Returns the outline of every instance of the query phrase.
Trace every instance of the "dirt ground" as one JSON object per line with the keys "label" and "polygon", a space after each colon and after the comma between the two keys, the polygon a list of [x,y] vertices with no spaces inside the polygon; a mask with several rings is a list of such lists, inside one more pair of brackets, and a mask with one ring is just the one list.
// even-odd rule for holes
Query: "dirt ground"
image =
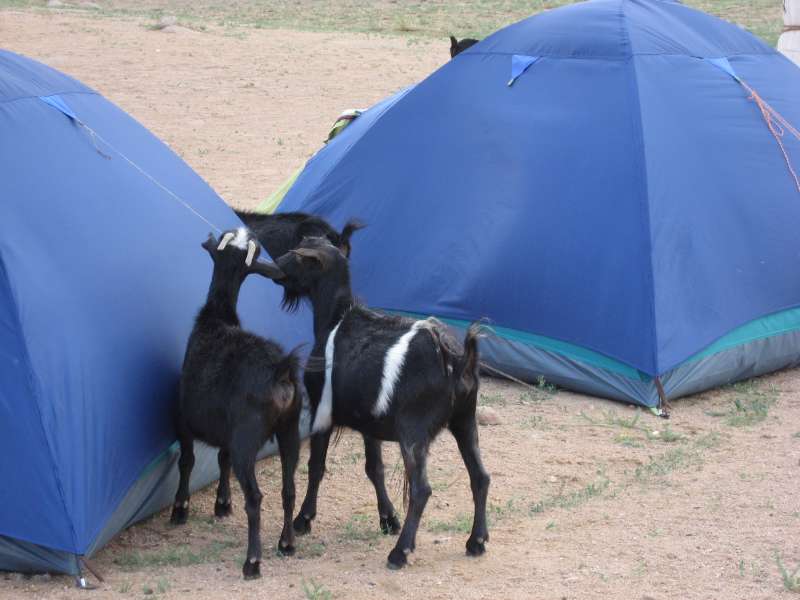
{"label": "dirt ground", "polygon": [[[241,494],[234,495],[234,516],[223,522],[212,519],[213,488],[193,496],[190,523],[181,529],[167,527],[168,515],[163,512],[121,534],[92,560],[107,581],[95,592],[76,591],[69,577],[0,575],[0,598],[114,598],[275,599],[487,598],[764,599],[797,597],[784,586],[780,565],[790,574],[800,565],[800,374],[796,369],[675,402],[671,421],[615,403],[540,386],[531,389],[491,379],[484,380],[480,404],[496,412],[501,424],[480,428],[484,460],[492,476],[488,554],[476,560],[463,555],[472,510],[468,480],[453,440],[445,433],[432,448],[429,472],[433,491],[409,568],[397,573],[384,568],[393,540],[379,534],[373,490],[363,473],[363,450],[357,437],[347,433],[331,453],[312,535],[300,539],[296,557],[283,558],[266,551],[261,581],[242,581],[246,526]],[[230,27],[148,29],[149,21],[52,10],[24,11],[0,10],[0,45],[43,61],[95,87],[166,141],[231,204],[250,207],[266,196],[319,146],[339,110],[370,104],[405,85],[418,81],[448,59],[446,40]],[[265,548],[276,544],[280,523],[279,464],[269,458],[259,464]],[[388,446],[385,455],[394,502],[402,505],[399,454]],[[306,466],[298,471],[298,490],[305,490]]]}

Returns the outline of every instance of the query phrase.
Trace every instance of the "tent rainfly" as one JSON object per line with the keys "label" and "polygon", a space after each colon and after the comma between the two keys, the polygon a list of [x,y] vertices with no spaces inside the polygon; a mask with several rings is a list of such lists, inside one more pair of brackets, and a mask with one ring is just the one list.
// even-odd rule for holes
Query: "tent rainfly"
{"label": "tent rainfly", "polygon": [[[97,93],[64,74],[10,52],[0,51],[0,267],[0,471],[0,570],[81,572],[80,558],[90,556],[121,529],[170,503],[177,488],[177,448],[171,417],[186,341],[210,281],[212,266],[201,246],[213,224],[223,229],[242,225],[233,212],[187,165],[142,126]],[[239,311],[246,327],[292,346],[299,342],[298,332],[311,332],[308,316],[288,317],[279,308],[281,290],[269,282],[247,281],[242,291]],[[191,487],[195,488],[218,477],[216,453],[200,445]],[[209,224],[180,203],[186,200]]]}
{"label": "tent rainfly", "polygon": [[417,315],[436,315],[457,328],[487,316],[497,333],[482,341],[483,357],[490,365],[527,380],[546,379],[564,387],[653,407],[662,401],[798,363],[800,352],[800,186],[793,161],[800,150],[793,123],[800,124],[800,69],[744,29],[671,0],[591,0],[544,12],[498,31],[454,58],[418,85],[402,91],[365,112],[310,160],[277,209],[310,211],[338,222],[355,215],[370,225],[360,235],[352,259],[354,289],[373,307]]}

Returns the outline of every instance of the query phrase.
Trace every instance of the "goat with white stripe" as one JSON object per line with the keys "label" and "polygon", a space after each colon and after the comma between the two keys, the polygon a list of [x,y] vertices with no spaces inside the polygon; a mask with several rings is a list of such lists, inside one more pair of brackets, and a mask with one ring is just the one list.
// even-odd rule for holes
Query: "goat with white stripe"
{"label": "goat with white stripe", "polygon": [[[345,256],[325,238],[306,238],[299,246],[278,259],[276,263],[283,275],[275,278],[278,283],[291,286],[310,298],[313,308],[315,341],[311,356],[316,361],[325,360],[325,371],[306,371],[304,378],[312,409],[312,430],[308,490],[299,515],[294,519],[294,529],[299,534],[308,533],[316,514],[318,489],[325,470],[326,455],[333,426],[346,426],[362,433],[366,440],[399,441],[410,489],[408,513],[397,543],[387,559],[389,568],[402,568],[407,562],[407,556],[415,547],[415,539],[421,516],[431,492],[426,473],[427,453],[432,440],[446,426],[454,435],[469,474],[475,509],[472,531],[466,545],[468,555],[483,554],[488,536],[485,512],[490,477],[481,463],[475,414],[479,381],[478,326],[468,330],[462,349],[448,336],[443,326],[433,319],[418,321],[376,313],[356,304],[351,293],[348,262]],[[382,466],[377,474],[367,455],[367,471],[376,488],[382,525],[393,509],[384,492]]]}

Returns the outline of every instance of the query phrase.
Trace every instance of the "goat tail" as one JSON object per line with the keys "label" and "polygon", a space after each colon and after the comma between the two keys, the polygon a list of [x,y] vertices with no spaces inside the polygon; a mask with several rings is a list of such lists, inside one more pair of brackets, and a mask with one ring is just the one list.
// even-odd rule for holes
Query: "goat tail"
{"label": "goat tail", "polygon": [[480,320],[472,323],[467,330],[463,343],[463,353],[457,363],[456,371],[457,379],[462,379],[466,375],[478,372],[480,357],[478,340],[483,336],[483,331],[484,325]]}
{"label": "goat tail", "polygon": [[300,352],[303,345],[298,345],[278,360],[274,367],[275,381],[298,381],[299,368],[301,363]]}

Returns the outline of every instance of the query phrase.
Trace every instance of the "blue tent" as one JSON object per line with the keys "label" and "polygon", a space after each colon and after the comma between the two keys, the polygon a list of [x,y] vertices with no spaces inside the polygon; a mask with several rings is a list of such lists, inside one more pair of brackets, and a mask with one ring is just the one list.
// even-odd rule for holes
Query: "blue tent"
{"label": "blue tent", "polygon": [[[88,87],[45,66],[9,52],[0,53],[0,427],[0,570],[79,572],[78,556],[91,555],[122,527],[170,503],[177,487],[175,436],[170,413],[175,396],[186,340],[211,278],[212,264],[200,245],[214,225],[223,229],[241,224],[233,212],[184,162],[128,115]],[[279,310],[281,291],[268,280],[246,281],[240,303],[243,325],[291,346],[311,330],[305,315],[291,319]],[[201,450],[193,482],[194,488],[216,477],[216,454]]]}
{"label": "blue tent", "polygon": [[[312,158],[277,210],[317,212],[337,222],[355,215],[369,224],[359,235],[353,255],[354,287],[370,305],[392,311],[441,317],[456,326],[487,316],[497,332],[483,344],[485,359],[508,373],[531,380],[541,377],[573,389],[652,406],[659,405],[659,383],[669,399],[799,362],[800,352],[800,188],[785,160],[800,159],[798,144],[778,118],[800,125],[800,70],[744,29],[670,0],[593,0],[545,12],[500,30],[444,65],[422,82],[373,107]],[[751,90],[755,90],[778,135],[772,134]]]}

